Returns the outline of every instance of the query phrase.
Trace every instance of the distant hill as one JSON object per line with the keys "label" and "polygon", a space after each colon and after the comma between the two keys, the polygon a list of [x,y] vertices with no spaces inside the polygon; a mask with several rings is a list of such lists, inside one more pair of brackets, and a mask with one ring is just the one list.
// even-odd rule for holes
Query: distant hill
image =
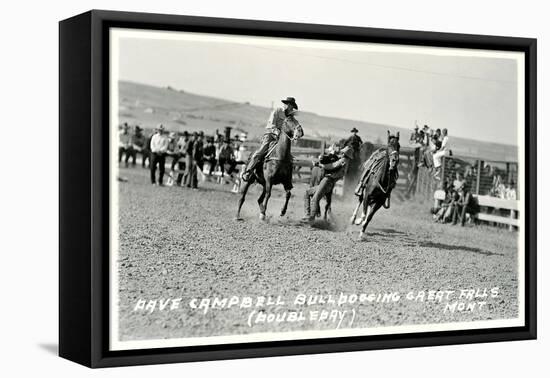
{"label": "distant hill", "polygon": [[[246,132],[251,139],[261,137],[270,112],[270,108],[189,93],[169,87],[164,88],[124,81],[119,81],[119,116],[121,122],[127,122],[131,125],[138,124],[150,130],[161,123],[170,131],[203,131],[207,134],[213,134],[217,128],[221,133],[226,126],[231,126],[238,132]],[[363,141],[379,142],[384,141],[388,130],[401,133],[402,145],[406,145],[412,130],[388,125],[323,116],[304,111],[299,114],[299,119],[307,136],[327,139],[329,141],[335,141],[348,136],[352,128],[356,126]],[[456,137],[452,137],[452,148],[454,153],[458,155],[481,157],[491,160],[517,161],[517,147]]]}

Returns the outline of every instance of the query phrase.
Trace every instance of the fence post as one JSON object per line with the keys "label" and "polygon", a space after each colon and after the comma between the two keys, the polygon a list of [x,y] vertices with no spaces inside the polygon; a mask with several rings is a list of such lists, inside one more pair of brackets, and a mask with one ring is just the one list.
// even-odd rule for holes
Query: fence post
{"label": "fence post", "polygon": [[476,190],[476,194],[479,195],[480,188],[481,170],[481,160],[478,160],[477,163],[477,167]]}
{"label": "fence post", "polygon": [[[510,213],[510,219],[515,219],[515,210],[511,210]],[[509,226],[509,231],[513,231],[514,229],[514,227],[511,223]]]}

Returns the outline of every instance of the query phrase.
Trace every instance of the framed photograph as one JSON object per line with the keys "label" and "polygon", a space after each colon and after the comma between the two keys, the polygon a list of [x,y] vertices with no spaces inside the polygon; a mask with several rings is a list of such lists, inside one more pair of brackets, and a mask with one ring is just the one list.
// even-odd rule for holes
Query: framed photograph
{"label": "framed photograph", "polygon": [[103,11],[92,11],[60,22],[60,356],[91,367],[144,364],[529,339],[536,338],[536,43],[534,39]]}

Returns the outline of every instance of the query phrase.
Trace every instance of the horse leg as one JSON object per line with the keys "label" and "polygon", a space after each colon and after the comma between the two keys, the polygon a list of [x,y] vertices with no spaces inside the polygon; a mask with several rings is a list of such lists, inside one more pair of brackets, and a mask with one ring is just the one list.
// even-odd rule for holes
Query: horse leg
{"label": "horse leg", "polygon": [[355,208],[351,218],[350,219],[350,223],[351,225],[355,224],[355,219],[356,221],[357,214],[363,202],[363,195],[359,196],[357,205]]}
{"label": "horse leg", "polygon": [[271,195],[272,185],[270,181],[266,179],[266,184],[262,193],[262,196],[259,198],[266,197],[264,198],[263,198],[263,202],[260,206],[260,220],[265,220],[266,218],[266,213],[267,205]]}
{"label": "horse leg", "polygon": [[369,211],[370,207],[368,199],[368,195],[367,192],[368,188],[366,187],[364,190],[364,195],[362,216],[361,217],[355,224],[358,225],[362,225],[366,221]]}
{"label": "horse leg", "polygon": [[367,207],[367,213],[365,221],[363,222],[362,229],[360,233],[359,238],[361,241],[363,238],[365,234],[366,236],[366,229],[368,225],[372,219],[374,215],[382,205],[381,203],[376,203]]}
{"label": "horse leg", "polygon": [[332,192],[330,192],[325,196],[326,202],[324,216],[324,220],[327,221],[328,219],[328,214],[331,210]]}
{"label": "horse leg", "polygon": [[260,209],[260,213],[265,213],[265,210],[263,206],[263,202],[266,194],[266,189],[265,182],[262,186],[262,192],[260,196],[257,201]]}
{"label": "horse leg", "polygon": [[290,197],[291,197],[291,190],[286,190],[286,193],[285,202],[280,214],[281,217],[285,215],[287,210],[288,205]]}
{"label": "horse leg", "polygon": [[253,180],[248,180],[250,181],[247,181],[242,191],[241,196],[239,200],[237,214],[235,219],[238,220],[242,220],[240,213],[243,203],[244,203],[247,192],[252,183]]}

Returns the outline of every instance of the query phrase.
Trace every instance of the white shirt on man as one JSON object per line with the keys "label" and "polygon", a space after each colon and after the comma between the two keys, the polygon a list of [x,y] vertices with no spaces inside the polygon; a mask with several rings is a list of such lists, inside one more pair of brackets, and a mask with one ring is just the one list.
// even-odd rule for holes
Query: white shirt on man
{"label": "white shirt on man", "polygon": [[150,148],[152,153],[166,153],[168,149],[169,143],[169,139],[167,135],[161,133],[157,133],[152,136]]}
{"label": "white shirt on man", "polygon": [[449,139],[448,135],[447,135],[443,137],[440,151],[449,151],[450,149]]}

